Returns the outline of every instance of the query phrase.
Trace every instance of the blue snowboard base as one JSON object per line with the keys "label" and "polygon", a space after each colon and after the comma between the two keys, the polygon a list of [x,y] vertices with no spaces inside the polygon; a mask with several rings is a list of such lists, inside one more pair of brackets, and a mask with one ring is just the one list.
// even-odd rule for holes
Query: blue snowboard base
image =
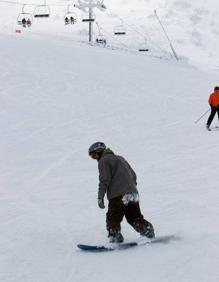
{"label": "blue snowboard base", "polygon": [[91,245],[79,244],[76,246],[80,249],[84,251],[91,252],[101,252],[118,250],[122,250],[138,246],[142,246],[151,244],[160,243],[167,243],[171,240],[175,240],[178,238],[174,235],[167,235],[165,236],[160,236],[153,239],[145,239],[145,241],[137,242],[138,241],[124,243],[107,245]]}

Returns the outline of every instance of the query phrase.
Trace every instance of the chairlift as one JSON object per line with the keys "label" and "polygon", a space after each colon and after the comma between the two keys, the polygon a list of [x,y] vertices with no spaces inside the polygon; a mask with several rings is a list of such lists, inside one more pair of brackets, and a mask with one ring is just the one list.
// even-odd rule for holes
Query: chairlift
{"label": "chairlift", "polygon": [[77,22],[77,18],[76,13],[70,11],[70,5],[68,5],[67,11],[64,17],[65,26],[66,25],[71,24],[75,24]]}
{"label": "chairlift", "polygon": [[117,26],[114,28],[114,35],[126,35],[126,30],[124,26],[122,25],[124,24],[121,24]]}
{"label": "chairlift", "polygon": [[147,48],[142,47],[137,50],[140,52],[148,52],[150,50]]}
{"label": "chairlift", "polygon": [[45,3],[41,5],[37,5],[35,8],[34,13],[34,17],[37,18],[48,18],[50,15],[50,8],[47,4],[46,6],[46,0],[43,2]]}
{"label": "chairlift", "polygon": [[104,47],[107,43],[106,38],[102,35],[98,35],[96,38],[96,43],[102,45],[104,45]]}
{"label": "chairlift", "polygon": [[22,12],[18,15],[17,22],[18,25],[22,25],[24,27],[28,26],[29,27],[30,27],[33,21],[32,15],[30,13],[24,12],[25,4],[24,4],[22,8]]}
{"label": "chairlift", "polygon": [[147,52],[150,50],[145,46],[147,45],[146,42],[147,41],[143,42],[139,45],[138,50],[140,52]]}
{"label": "chairlift", "polygon": [[99,45],[104,45],[104,47],[107,43],[106,39],[101,32],[101,29],[98,22],[96,22],[97,28],[98,28],[98,32],[99,32],[96,38],[96,43]]}

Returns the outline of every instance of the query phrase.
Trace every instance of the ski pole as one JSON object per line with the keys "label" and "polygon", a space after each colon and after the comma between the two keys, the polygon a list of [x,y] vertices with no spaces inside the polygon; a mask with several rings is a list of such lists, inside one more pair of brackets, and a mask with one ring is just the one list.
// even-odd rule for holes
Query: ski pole
{"label": "ski pole", "polygon": [[202,119],[210,110],[209,108],[202,116],[201,114],[201,117],[195,121],[195,123],[199,123],[197,122]]}

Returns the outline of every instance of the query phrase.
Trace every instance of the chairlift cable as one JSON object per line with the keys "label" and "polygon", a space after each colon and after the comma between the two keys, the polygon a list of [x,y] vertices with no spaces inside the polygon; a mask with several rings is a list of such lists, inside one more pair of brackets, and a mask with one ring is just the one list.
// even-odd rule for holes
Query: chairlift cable
{"label": "chairlift cable", "polygon": [[125,44],[123,43],[118,39],[111,35],[111,34],[101,27],[100,27],[99,23],[98,23],[100,30],[103,30],[105,34],[106,34],[110,37],[115,41],[117,41],[121,46],[122,44],[124,48],[125,47],[128,51],[129,49],[129,47]]}
{"label": "chairlift cable", "polygon": [[[16,2],[15,1],[0,0],[0,3],[5,3],[19,5],[23,6],[21,5],[34,6],[45,5],[45,4],[33,3]],[[60,6],[65,7],[70,4],[65,3],[67,4],[46,4],[47,6]],[[73,3],[69,5],[74,5],[74,3]]]}
{"label": "chairlift cable", "polygon": [[148,34],[147,35],[147,36],[137,30],[137,27],[134,28],[134,26],[133,28],[134,24],[131,25],[126,22],[126,20],[122,19],[124,18],[119,17],[119,15],[110,9],[108,7],[108,11],[116,15],[119,20],[120,18],[120,22],[121,21],[127,26],[139,35],[145,39],[143,40],[147,40],[147,38],[149,39],[151,44],[156,48],[161,51],[166,53],[166,50],[165,50],[154,42]]}
{"label": "chairlift cable", "polygon": [[[139,35],[140,33],[146,40],[150,41],[150,44],[161,51],[166,52],[166,50],[165,50],[156,43],[151,37],[146,30],[145,32],[147,32],[147,39],[146,36],[143,35],[144,34],[138,31]],[[143,29],[141,26],[140,28],[143,30]]]}
{"label": "chairlift cable", "polygon": [[139,35],[140,35],[146,42],[149,38],[152,44],[153,45],[161,51],[166,51],[164,50],[159,46],[155,43],[154,42],[148,34],[147,35],[147,36],[140,32],[134,24],[131,25],[127,23],[124,19],[120,18],[120,21],[121,19],[124,23],[126,25],[135,32]]}

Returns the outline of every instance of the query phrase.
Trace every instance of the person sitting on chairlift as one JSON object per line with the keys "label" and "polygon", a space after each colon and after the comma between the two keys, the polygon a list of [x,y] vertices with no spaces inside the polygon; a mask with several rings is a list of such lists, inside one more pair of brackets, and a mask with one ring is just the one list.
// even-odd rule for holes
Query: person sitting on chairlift
{"label": "person sitting on chairlift", "polygon": [[72,15],[70,18],[70,20],[71,24],[75,24],[76,20]]}
{"label": "person sitting on chairlift", "polygon": [[31,25],[31,20],[28,18],[26,22],[27,26],[30,27]]}
{"label": "person sitting on chairlift", "polygon": [[65,17],[65,25],[68,25],[69,23],[69,18],[67,17]]}
{"label": "person sitting on chairlift", "polygon": [[27,22],[25,18],[24,19],[23,17],[22,22],[23,27],[26,27]]}

